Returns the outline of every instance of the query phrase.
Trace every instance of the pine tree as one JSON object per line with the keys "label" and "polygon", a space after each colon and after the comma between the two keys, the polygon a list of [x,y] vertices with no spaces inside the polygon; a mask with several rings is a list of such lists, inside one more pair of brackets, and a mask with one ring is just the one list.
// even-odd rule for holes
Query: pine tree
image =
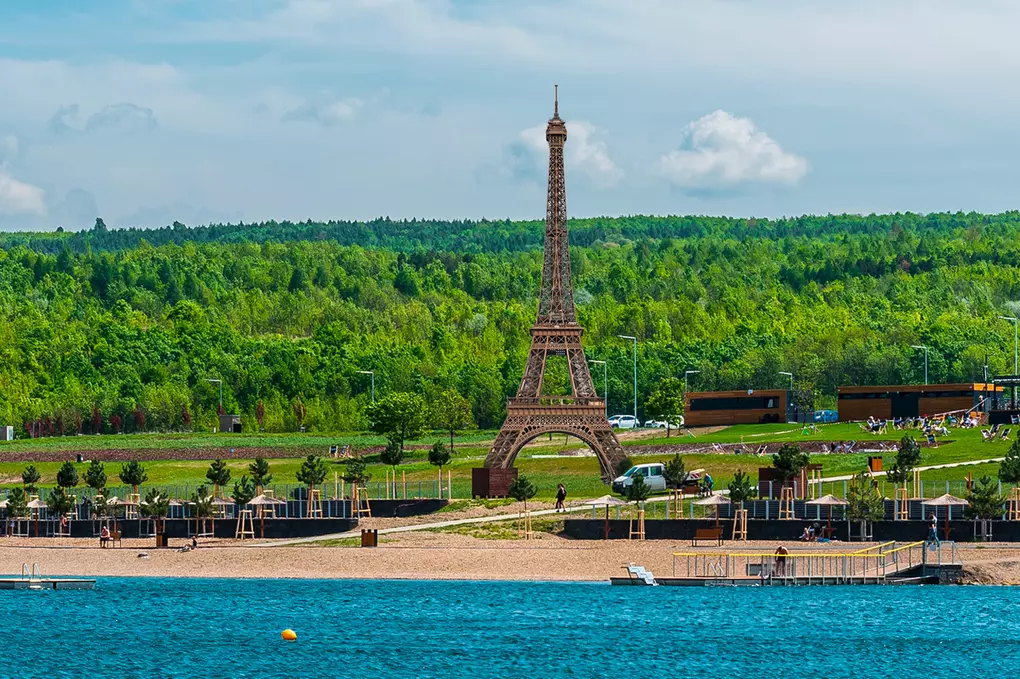
{"label": "pine tree", "polygon": [[683,460],[679,454],[675,454],[673,458],[667,461],[664,467],[663,476],[668,488],[681,489],[687,480],[689,475],[685,468]]}
{"label": "pine tree", "polygon": [[1004,459],[1000,465],[998,476],[1002,482],[1014,485],[1020,483],[1020,436],[1012,442],[1012,443]]}
{"label": "pine tree", "polygon": [[510,483],[507,491],[508,495],[518,501],[524,502],[524,508],[527,512],[527,500],[533,497],[537,492],[537,487],[526,475],[520,475]]}
{"label": "pine tree", "polygon": [[997,484],[991,477],[984,476],[973,485],[967,499],[969,503],[964,512],[965,517],[969,519],[992,519],[1001,517],[1003,513],[1003,504],[1005,499],[999,494]]}

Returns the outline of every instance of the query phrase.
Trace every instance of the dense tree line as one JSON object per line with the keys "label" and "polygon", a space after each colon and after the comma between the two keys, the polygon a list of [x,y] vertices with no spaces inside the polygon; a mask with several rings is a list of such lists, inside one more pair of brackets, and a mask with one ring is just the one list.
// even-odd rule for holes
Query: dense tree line
{"label": "dense tree line", "polygon": [[[498,427],[523,368],[541,273],[541,224],[534,222],[378,222],[278,223],[113,231],[101,224],[80,233],[0,234],[0,421],[36,434],[208,428],[216,422],[218,387],[206,379],[223,379],[224,410],[245,414],[249,428],[337,430],[366,428],[371,379],[358,370],[375,371],[377,393],[415,392],[434,404],[447,389],[466,397],[474,424]],[[909,345],[928,345],[931,382],[981,379],[986,358],[992,375],[1012,371],[1012,328],[995,317],[1020,311],[1020,213],[802,217],[777,221],[693,217],[635,217],[576,220],[570,224],[576,300],[590,358],[608,360],[611,411],[629,412],[632,400],[630,347],[617,334],[639,337],[639,410],[662,379],[694,369],[691,388],[762,388],[785,385],[781,370],[795,372],[797,387],[830,404],[837,385],[918,382],[923,374],[923,356]],[[566,388],[566,366],[556,364],[545,381],[549,392]],[[598,369],[592,374],[601,393],[603,377]]]}

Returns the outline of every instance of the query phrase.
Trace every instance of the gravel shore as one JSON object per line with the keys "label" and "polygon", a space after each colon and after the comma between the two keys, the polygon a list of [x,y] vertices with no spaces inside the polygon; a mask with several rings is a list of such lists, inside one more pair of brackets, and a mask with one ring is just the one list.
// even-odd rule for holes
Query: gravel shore
{"label": "gravel shore", "polygon": [[[44,575],[275,578],[351,578],[599,581],[624,574],[622,568],[627,562],[639,563],[662,577],[672,574],[672,552],[693,550],[687,542],[576,541],[545,533],[533,541],[479,539],[463,535],[427,532],[382,536],[382,544],[376,549],[341,546],[256,547],[227,540],[206,541],[194,552],[152,549],[152,540],[126,540],[119,549],[100,549],[94,540],[5,538],[0,543],[0,573],[19,575],[23,564],[38,563]],[[987,545],[959,545],[958,556],[965,565],[968,584],[1020,584],[1020,545],[991,543]],[[737,546],[726,544],[724,551],[775,551],[778,542],[749,542]],[[835,543],[827,545],[786,544],[791,551],[847,551],[848,545]],[[693,551],[718,551],[718,547],[700,547]],[[864,546],[854,542],[854,551]]]}

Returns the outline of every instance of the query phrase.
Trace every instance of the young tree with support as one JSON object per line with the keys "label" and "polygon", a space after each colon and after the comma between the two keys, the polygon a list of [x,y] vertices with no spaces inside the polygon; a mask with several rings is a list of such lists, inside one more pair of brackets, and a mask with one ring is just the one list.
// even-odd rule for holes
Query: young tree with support
{"label": "young tree with support", "polygon": [[265,487],[271,483],[273,478],[268,462],[265,458],[257,457],[248,465],[248,471],[255,485],[258,494],[262,493]]}
{"label": "young tree with support", "polygon": [[34,465],[28,465],[22,472],[21,476],[23,483],[23,489],[27,495],[31,495],[37,493],[37,485],[41,479],[41,475]]}
{"label": "young tree with support", "polygon": [[324,482],[328,471],[325,462],[318,456],[310,454],[302,464],[298,472],[296,477],[299,482],[305,484],[308,488],[308,497],[307,502],[308,516],[312,515],[315,488]]}
{"label": "young tree with support", "polygon": [[231,473],[225,462],[221,459],[214,459],[206,473],[206,477],[214,486],[214,497],[221,497],[221,488],[225,487],[229,482],[231,478]]}
{"label": "young tree with support", "polygon": [[131,486],[135,495],[139,495],[139,487],[149,479],[143,465],[141,465],[137,460],[133,460],[123,465],[118,475],[122,483]]}
{"label": "young tree with support", "polygon": [[440,497],[442,497],[442,491],[443,467],[449,463],[453,456],[452,448],[447,448],[441,440],[437,440],[429,451],[428,456],[428,460],[430,464],[438,468],[438,486]]}
{"label": "young tree with support", "polygon": [[846,514],[849,521],[858,523],[860,528],[860,540],[865,540],[868,534],[867,527],[870,522],[883,520],[885,512],[884,500],[878,491],[877,484],[867,472],[860,472],[852,478],[847,488],[847,499]]}

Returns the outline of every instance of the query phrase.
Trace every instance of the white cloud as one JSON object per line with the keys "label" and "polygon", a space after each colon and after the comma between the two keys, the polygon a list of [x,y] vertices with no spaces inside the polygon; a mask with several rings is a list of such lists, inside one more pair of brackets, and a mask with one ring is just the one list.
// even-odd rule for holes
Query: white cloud
{"label": "white cloud", "polygon": [[696,191],[730,190],[751,185],[794,185],[807,173],[808,163],[804,158],[784,151],[777,142],[758,129],[750,119],[740,118],[720,109],[686,125],[684,139],[680,148],[659,158],[656,169],[659,174],[679,188]]}
{"label": "white cloud", "polygon": [[16,180],[5,167],[0,166],[0,215],[42,215],[46,214],[45,192],[38,187]]}
{"label": "white cloud", "polygon": [[305,121],[316,122],[325,126],[332,126],[353,118],[364,103],[358,98],[347,98],[345,99],[329,99],[322,101],[309,101],[287,111],[282,117],[282,121]]}
{"label": "white cloud", "polygon": [[[588,121],[567,122],[568,137],[565,149],[565,169],[569,172],[573,171],[582,173],[598,186],[607,188],[614,185],[622,178],[623,173],[610,157],[606,142],[596,138],[602,131]],[[504,152],[504,166],[512,175],[540,180],[545,178],[548,161],[548,144],[545,138],[546,124],[540,124],[522,131],[515,142],[507,146]]]}

